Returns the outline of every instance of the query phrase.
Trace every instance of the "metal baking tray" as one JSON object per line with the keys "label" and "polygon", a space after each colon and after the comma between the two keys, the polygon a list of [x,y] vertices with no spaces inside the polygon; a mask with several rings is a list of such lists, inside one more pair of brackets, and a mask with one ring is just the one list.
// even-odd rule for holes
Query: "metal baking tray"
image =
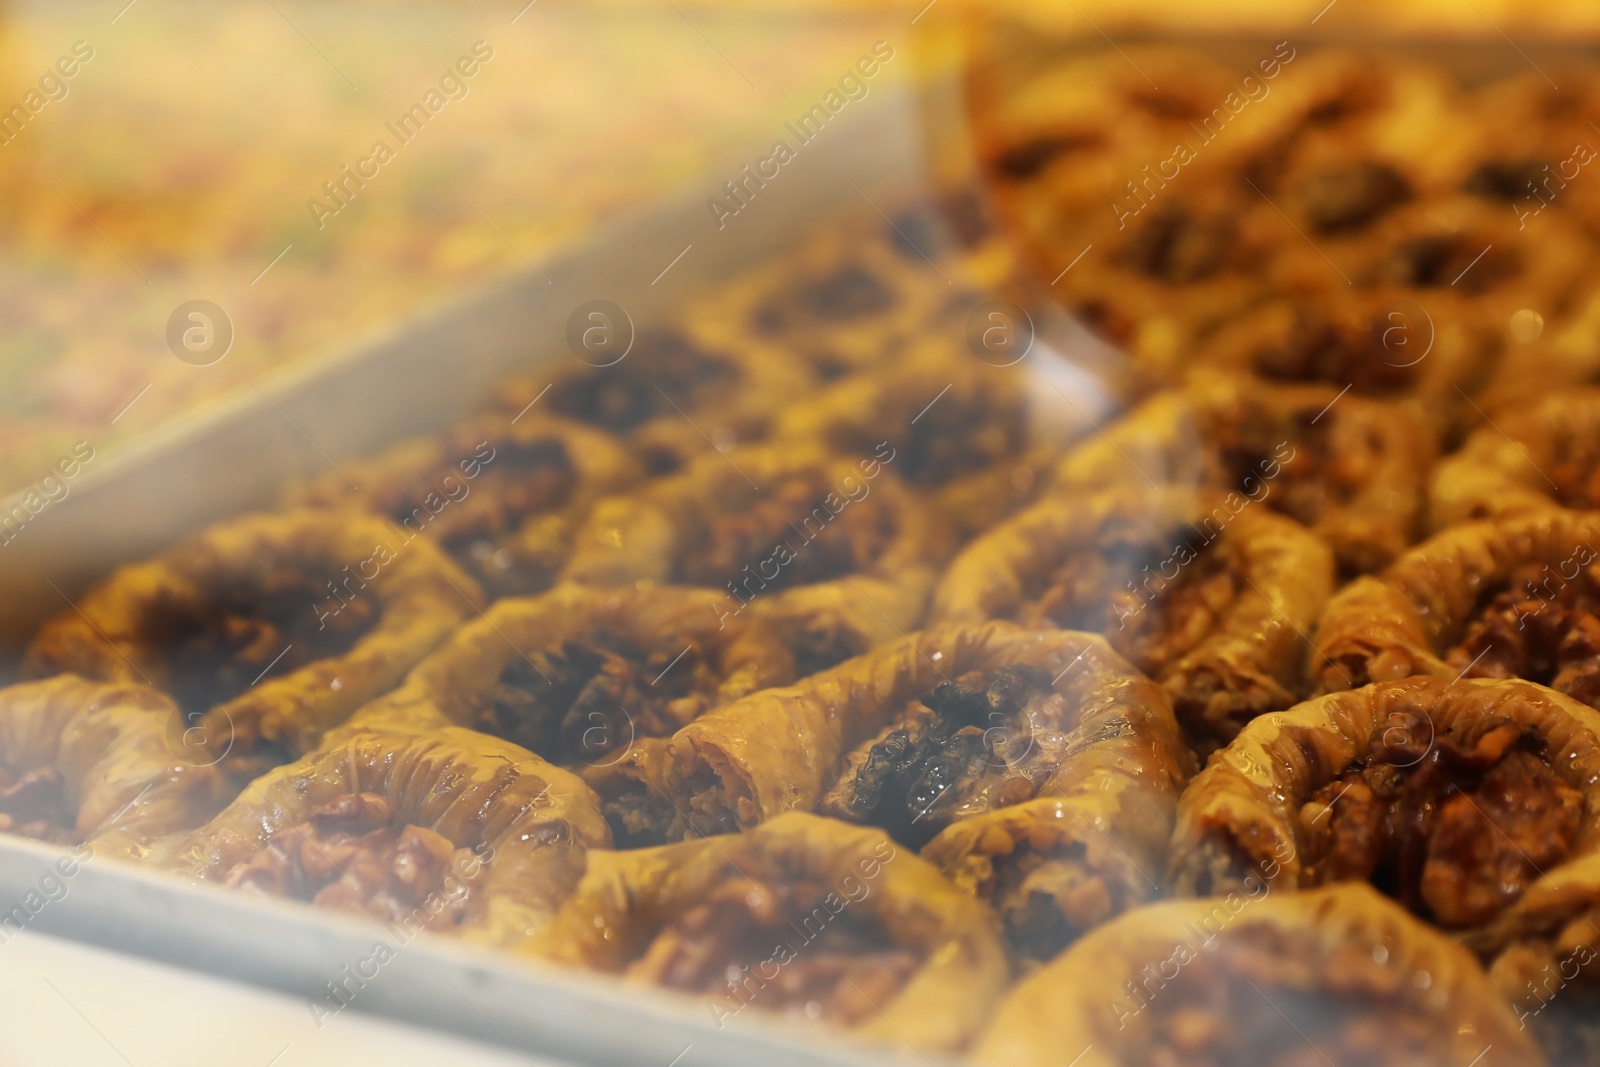
{"label": "metal baking tray", "polygon": [[[13,659],[32,630],[118,564],[155,554],[208,522],[274,503],[282,485],[408,435],[444,427],[482,402],[496,381],[513,372],[574,359],[565,342],[568,318],[582,302],[603,298],[624,307],[638,329],[648,328],[709,281],[793,246],[822,219],[881,227],[880,211],[919,192],[925,171],[914,92],[883,82],[784,168],[783,180],[720,230],[706,203],[745,162],[764,157],[782,126],[674,199],[616,220],[582,247],[420,313],[414,318],[259,382],[85,468],[64,499],[49,504],[0,550],[0,647]],[[570,1061],[631,1067],[746,1067],[754,1063],[803,1067],[893,1062],[895,1053],[869,1052],[823,1029],[747,1017],[719,1026],[702,1002],[425,935],[399,947],[393,931],[379,924],[290,902],[247,896],[110,860],[77,863],[71,877],[46,880],[67,851],[28,840],[0,836],[0,923],[21,906],[27,927],[317,999],[384,941],[398,951],[361,989],[350,1006]],[[22,498],[0,502],[0,514]]]}

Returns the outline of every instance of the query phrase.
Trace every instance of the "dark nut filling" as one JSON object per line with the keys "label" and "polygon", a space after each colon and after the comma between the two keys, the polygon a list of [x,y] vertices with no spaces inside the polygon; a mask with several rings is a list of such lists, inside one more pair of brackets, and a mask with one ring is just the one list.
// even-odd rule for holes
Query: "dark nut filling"
{"label": "dark nut filling", "polygon": [[1451,928],[1482,924],[1513,903],[1541,872],[1565,860],[1577,837],[1583,805],[1581,793],[1564,783],[1544,762],[1532,735],[1510,719],[1487,719],[1456,735],[1437,733],[1425,711],[1400,710],[1369,738],[1369,756],[1321,789],[1302,810],[1301,821],[1309,837],[1307,885],[1366,879],[1413,910]]}
{"label": "dark nut filling", "polygon": [[1486,591],[1457,644],[1445,651],[1445,661],[1470,677],[1525,679],[1546,685],[1591,706],[1600,706],[1600,564],[1589,564],[1569,582],[1552,567],[1527,564],[1514,570],[1509,587]]}
{"label": "dark nut filling", "polygon": [[1423,288],[1456,288],[1470,295],[1485,293],[1521,273],[1523,265],[1520,255],[1513,249],[1494,244],[1478,235],[1459,233],[1427,235],[1410,239],[1394,249],[1378,269],[1380,280],[1394,284]]}
{"label": "dark nut filling", "polygon": [[[837,493],[822,471],[812,471],[787,477],[762,491],[758,498],[743,508],[710,516],[704,537],[688,537],[674,574],[675,581],[721,589],[767,562],[777,564],[776,576],[760,575],[764,593],[824,581],[864,570],[880,555],[894,535],[895,517],[877,495],[849,502],[836,519],[823,502]],[[773,558],[776,545],[792,545],[789,561]],[[823,520],[814,517],[820,510]]]}
{"label": "dark nut filling", "polygon": [[1252,369],[1267,379],[1289,382],[1318,382],[1350,387],[1361,395],[1380,395],[1399,393],[1413,386],[1420,373],[1420,362],[1399,366],[1383,337],[1392,324],[1376,314],[1365,326],[1334,321],[1310,307],[1298,307],[1295,313],[1295,327],[1285,342],[1264,347],[1252,353]]}
{"label": "dark nut filling", "polygon": [[660,929],[626,973],[675,989],[716,996],[734,1010],[747,1004],[765,1010],[825,1020],[848,1027],[866,1020],[903,988],[920,963],[917,953],[894,943],[870,917],[825,885],[799,874],[763,882],[735,876],[715,889],[705,901],[677,916]]}
{"label": "dark nut filling", "polygon": [[832,274],[807,280],[793,287],[780,290],[754,309],[751,320],[754,328],[763,335],[774,337],[805,331],[814,323],[842,324],[882,314],[892,309],[897,301],[895,293],[886,283],[863,266],[853,264],[841,267]]}
{"label": "dark nut filling", "polygon": [[1128,266],[1154,280],[1175,285],[1190,284],[1208,279],[1234,266],[1241,254],[1237,230],[1231,219],[1221,215],[1197,216],[1183,207],[1169,207],[1158,212],[1137,229],[1123,253]]}
{"label": "dark nut filling", "polygon": [[70,844],[78,842],[76,828],[76,811],[68,802],[63,778],[59,770],[49,767],[16,772],[0,765],[0,831],[60,844]]}
{"label": "dark nut filling", "polygon": [[1351,449],[1335,450],[1330,443],[1331,427],[1338,413],[1332,411],[1326,421],[1318,420],[1319,412],[1301,410],[1278,414],[1255,406],[1236,422],[1209,428],[1231,488],[1243,493],[1245,484],[1268,485],[1262,504],[1308,527],[1314,527],[1330,508],[1349,504],[1363,487],[1370,455]]}
{"label": "dark nut filling", "polygon": [[600,367],[555,384],[546,403],[558,414],[620,433],[630,431],[653,419],[675,414],[673,403],[689,410],[737,379],[737,367],[722,357],[700,350],[676,333],[651,332],[640,334],[626,358],[610,366]]}
{"label": "dark nut filling", "polygon": [[1260,924],[1226,932],[1209,950],[1188,954],[1182,963],[1174,979],[1131,989],[1140,1011],[1154,1014],[1144,1046],[1128,1050],[1124,1062],[1139,1067],[1308,1067],[1330,1063],[1371,1067],[1439,1062],[1454,1025],[1413,1006],[1405,972],[1378,961],[1370,950],[1352,945],[1329,952],[1318,945],[1311,933],[1280,930]]}
{"label": "dark nut filling", "polygon": [[1018,666],[987,672],[972,672],[941,685],[905,709],[894,725],[851,757],[847,773],[825,796],[818,811],[847,821],[879,825],[898,841],[918,849],[957,819],[1030,800],[1064,757],[1064,735],[1043,725],[1064,719],[1059,705],[1066,699],[1052,691],[1050,673],[1035,667]]}
{"label": "dark nut filling", "polygon": [[492,700],[472,727],[522,746],[557,764],[601,763],[610,752],[624,750],[635,738],[667,736],[711,706],[717,691],[716,665],[697,641],[669,633],[649,649],[603,629],[582,640],[571,640],[509,661]]}
{"label": "dark nut filling", "polygon": [[1504,159],[1486,161],[1478,167],[1463,185],[1464,191],[1485,199],[1515,202],[1535,194],[1535,189],[1544,177],[1544,161],[1527,158],[1514,160]]}
{"label": "dark nut filling", "polygon": [[224,884],[292,898],[339,910],[370,915],[389,921],[448,928],[459,925],[466,916],[471,892],[483,879],[486,865],[469,849],[459,849],[441,835],[421,827],[400,823],[393,805],[379,794],[350,792],[312,811],[305,822],[276,834],[268,844],[227,873]]}
{"label": "dark nut filling", "polygon": [[1307,178],[1301,191],[1302,207],[1315,232],[1327,234],[1346,232],[1363,228],[1411,198],[1410,185],[1399,171],[1383,163],[1362,162],[1348,166],[1316,172]]}
{"label": "dark nut filling", "polygon": [[907,483],[918,488],[936,488],[963,476],[987,469],[997,462],[1020,453],[1026,444],[1026,424],[1020,412],[997,411],[994,406],[959,397],[947,397],[916,418],[895,470]]}

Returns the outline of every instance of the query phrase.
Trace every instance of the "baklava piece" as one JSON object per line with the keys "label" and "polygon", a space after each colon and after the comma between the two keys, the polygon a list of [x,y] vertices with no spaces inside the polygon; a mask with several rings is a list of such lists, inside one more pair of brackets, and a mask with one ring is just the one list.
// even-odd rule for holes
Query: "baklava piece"
{"label": "baklava piece", "polygon": [[[852,371],[886,364],[912,339],[950,296],[950,283],[921,255],[904,256],[894,246],[903,237],[875,217],[864,229],[826,231],[773,263],[721,284],[684,311],[684,328],[695,342],[710,349],[739,352],[753,345],[780,350],[786,359],[799,362],[815,378],[826,381]],[[775,405],[790,398],[774,396]]]}
{"label": "baklava piece", "polygon": [[95,853],[143,859],[159,856],[163,848],[216,813],[228,799],[225,780],[204,747],[187,738],[178,707],[148,686],[95,683],[69,674],[53,678],[0,689],[0,831],[62,844],[83,845]]}
{"label": "baklava piece", "polygon": [[990,524],[1028,499],[1043,482],[1052,448],[1043,439],[1043,427],[1031,424],[1028,379],[1020,368],[986,366],[963,348],[957,354],[941,343],[923,343],[892,366],[851,376],[785,410],[774,433],[777,440],[819,443],[840,456],[869,455],[885,439],[897,453],[892,468],[906,485],[929,496],[954,529],[967,536]]}
{"label": "baklava piece", "polygon": [[536,948],[549,958],[692,995],[709,1007],[718,1027],[734,1024],[745,1008],[832,1023],[871,1041],[930,1051],[954,1051],[964,1046],[986,1018],[1006,981],[1006,964],[990,918],[980,904],[945,881],[935,870],[876,831],[794,811],[744,834],[701,839],[638,852],[591,852],[587,872]]}
{"label": "baklava piece", "polygon": [[590,326],[600,346],[587,362],[575,359],[562,370],[540,369],[503,384],[497,402],[503,416],[520,418],[541,412],[582,423],[626,441],[652,474],[675,469],[692,456],[710,448],[759,439],[781,406],[812,383],[811,372],[780,348],[748,340],[735,345],[702,344],[680,329],[643,330],[625,351],[616,349],[626,324],[612,323],[601,311]]}
{"label": "baklava piece", "polygon": [[1600,388],[1573,388],[1543,397],[1529,405],[1496,411],[1492,424],[1480,424],[1457,453],[1442,460],[1432,474],[1429,498],[1429,520],[1436,530],[1472,520],[1534,512],[1559,507],[1583,510],[1600,509]]}
{"label": "baklava piece", "polygon": [[442,727],[425,735],[368,733],[343,738],[296,762],[271,770],[181,846],[172,868],[209,881],[383,919],[411,934],[423,929],[455,933],[484,944],[518,948],[545,926],[579,880],[588,850],[609,847],[611,840],[592,793],[578,779],[519,748],[469,730]]}
{"label": "baklava piece", "polygon": [[356,507],[389,520],[406,540],[422,535],[432,540],[495,595],[529,594],[547,588],[565,563],[577,523],[600,496],[622,489],[642,475],[623,443],[601,431],[563,420],[541,418],[531,413],[514,423],[497,415],[474,417],[443,433],[402,442],[367,460],[346,464],[293,494],[295,504],[334,508]]}
{"label": "baklava piece", "polygon": [[191,537],[152,561],[122,567],[42,628],[28,649],[23,672],[32,679],[69,671],[102,681],[150,684],[173,696],[195,738],[210,748],[225,769],[253,778],[264,766],[311,747],[322,732],[392,687],[482,602],[477,584],[425,536],[409,540],[391,524],[362,514],[309,509],[228,520]]}
{"label": "baklava piece", "polygon": [[795,653],[801,673],[811,673],[892,638],[919,623],[937,571],[951,550],[948,530],[935,510],[901,482],[895,469],[903,454],[887,439],[860,457],[841,457],[797,443],[703,455],[682,472],[597,505],[581,531],[565,577],[582,584],[617,586],[644,581],[727,589],[722,612],[731,617],[747,612],[768,622]]}
{"label": "baklava piece", "polygon": [[1544,1059],[1468,952],[1363,886],[1347,886],[1270,897],[1261,886],[1218,900],[1175,901],[1138,909],[1093,932],[1011,991],[974,1050],[979,1067],[1030,1067],[1070,1063],[1078,1067],[1224,1067],[1247,1064],[1388,1067],[1441,1063],[1482,1067],[1540,1067]]}
{"label": "baklava piece", "polygon": [[1540,877],[1593,852],[1600,816],[1600,714],[1543,686],[1527,682],[1414,678],[1326,696],[1256,720],[1203,770],[1180,801],[1170,857],[1172,882],[1177,893],[1215,897],[1259,884],[1290,890],[1340,882],[1367,882],[1435,925],[1460,932],[1481,928],[1506,911]]}
{"label": "baklava piece", "polygon": [[1049,496],[972,541],[953,562],[938,587],[931,616],[935,624],[961,624],[989,618],[1009,619],[1031,628],[1058,628],[1102,632],[1114,648],[1166,688],[1190,742],[1203,754],[1226,742],[1253,716],[1289,706],[1302,694],[1306,639],[1333,589],[1333,558],[1327,546],[1311,532],[1238,494],[1212,498],[1170,488],[1158,492],[1110,491],[1087,497]]}
{"label": "baklava piece", "polygon": [[1359,579],[1339,591],[1330,601],[1318,631],[1310,671],[1321,692],[1331,692],[1416,675],[1501,679],[1520,678],[1546,685],[1593,707],[1600,703],[1600,513],[1549,509],[1538,513],[1465,523],[1443,531],[1399,558],[1379,575]]}
{"label": "baklava piece", "polygon": [[845,821],[877,825],[994,908],[1002,921],[1010,949],[1020,959],[1048,959],[1082,932],[1153,896],[1177,797],[1195,767],[1164,694],[1095,636],[1062,631],[1036,634],[990,623],[965,639],[938,641],[958,654],[939,656],[944,669],[936,684],[910,701],[900,700],[905,686],[885,684],[893,677],[925,677],[930,671],[916,649],[890,647],[849,666],[853,684],[843,715],[888,724],[849,753],[817,810]]}
{"label": "baklava piece", "polygon": [[370,730],[423,733],[453,724],[502,738],[583,776],[602,795],[604,812],[619,844],[664,840],[650,821],[660,799],[637,795],[643,784],[614,770],[635,747],[649,739],[667,737],[712,710],[756,692],[794,681],[794,657],[767,624],[750,615],[726,617],[725,595],[713,590],[650,586],[602,590],[564,585],[539,598],[502,600],[457,633],[415,669],[400,688],[359,711],[333,737]]}

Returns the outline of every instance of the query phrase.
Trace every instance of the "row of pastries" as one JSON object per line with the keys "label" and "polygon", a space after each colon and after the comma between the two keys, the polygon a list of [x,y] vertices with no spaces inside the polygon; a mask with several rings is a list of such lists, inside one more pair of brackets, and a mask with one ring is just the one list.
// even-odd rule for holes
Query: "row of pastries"
{"label": "row of pastries", "polygon": [[[1466,93],[1435,70],[1332,53],[1277,58],[1274,89],[1161,194],[1062,280],[1061,297],[1129,359],[1105,397],[1069,399],[1044,356],[999,368],[967,349],[967,316],[1022,247],[1048,282],[1090,225],[1084,171],[1143,161],[1190,101],[1222,100],[1236,76],[1192,54],[1135,51],[1171,95],[1148,97],[1113,54],[1037,91],[1013,88],[982,127],[1001,227],[985,227],[972,190],[903,211],[889,227],[820,233],[806,248],[713,290],[611,367],[539,363],[460,423],[285,489],[281,507],[203,529],[158,558],[117,569],[39,630],[0,706],[0,828],[248,891],[283,896],[694,994],[719,1024],[748,1010],[825,1020],[868,1039],[999,1064],[1587,1063],[1600,1045],[1600,554],[1600,391],[1570,353],[1586,319],[1580,265],[1595,262],[1578,196],[1537,257],[1512,240],[1471,297],[1373,266],[1342,288],[1309,282],[1321,250],[1265,230],[1217,260],[1208,241],[1276,219],[1239,207],[1241,176],[1291,207],[1346,266],[1518,218],[1505,204],[1452,215],[1506,142],[1486,135],[1466,150],[1432,123],[1480,129],[1510,108],[1583,109],[1588,81],[1548,99],[1524,80]],[[1431,310],[1434,349],[1407,365],[1372,314],[1401,298]],[[1563,345],[1521,347],[1508,323],[1530,306]]]}

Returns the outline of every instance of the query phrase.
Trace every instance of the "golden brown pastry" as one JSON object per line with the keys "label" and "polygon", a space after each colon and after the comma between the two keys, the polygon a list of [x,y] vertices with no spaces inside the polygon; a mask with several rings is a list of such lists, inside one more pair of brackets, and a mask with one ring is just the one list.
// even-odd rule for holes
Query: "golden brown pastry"
{"label": "golden brown pastry", "polygon": [[70,674],[0,689],[0,830],[55,842],[87,846],[92,852],[135,858],[149,858],[218,811],[229,795],[227,783],[208,750],[194,737],[187,737],[178,707],[151,687],[129,684],[98,684]]}
{"label": "golden brown pastry", "polygon": [[1061,1063],[1089,1067],[1220,1067],[1236,1064],[1325,1064],[1383,1067],[1419,1064],[1471,1064],[1477,1067],[1539,1067],[1544,1059],[1468,952],[1363,886],[1340,886],[1299,894],[1268,894],[1262,883],[1223,899],[1167,902],[1136,910],[1095,931],[1011,991],[977,1044],[972,1058],[982,1067],[1030,1067]]}
{"label": "golden brown pastry", "polygon": [[611,840],[592,794],[578,778],[515,746],[463,728],[440,728],[424,735],[368,733],[343,737],[296,762],[275,768],[254,782],[226,810],[188,837],[171,865],[177,870],[208,880],[383,918],[409,934],[424,928],[458,931],[469,939],[504,947],[519,947],[547,923],[581,876],[588,849],[609,847]]}
{"label": "golden brown pastry", "polygon": [[913,490],[927,494],[953,528],[966,536],[994,522],[1028,499],[1043,482],[1053,450],[1030,415],[1029,381],[1023,368],[987,366],[964,348],[955,351],[944,341],[915,343],[902,358],[881,369],[855,374],[785,408],[775,427],[775,440],[819,443],[840,456],[868,456],[885,439],[896,452],[892,470]]}
{"label": "golden brown pastry", "polygon": [[1084,498],[1054,494],[973,540],[952,563],[937,589],[931,616],[935,624],[963,624],[989,618],[1010,619],[1028,627],[1102,631],[1115,649],[1164,686],[1191,741],[1202,754],[1227,741],[1253,716],[1293,704],[1303,687],[1304,645],[1333,588],[1333,559],[1328,547],[1311,532],[1238,494],[1211,497],[1169,487],[1160,491],[1108,491]]}
{"label": "golden brown pastry", "polygon": [[1342,589],[1330,600],[1318,632],[1310,670],[1321,691],[1335,691],[1417,674],[1441,677],[1523,678],[1548,685],[1592,707],[1600,703],[1600,569],[1600,514],[1549,508],[1542,512],[1460,524],[1442,532],[1403,555],[1379,575],[1361,578]]}
{"label": "golden brown pastry", "polygon": [[812,385],[812,371],[780,347],[747,338],[736,344],[701,343],[677,328],[642,331],[625,350],[620,347],[629,325],[611,322],[603,311],[590,327],[599,348],[581,360],[576,355],[519,376],[501,387],[496,403],[502,415],[521,419],[541,412],[584,423],[628,441],[634,455],[654,474],[675,469],[690,457],[713,448],[759,439],[782,404]]}
{"label": "golden brown pastry", "polygon": [[1435,531],[1470,520],[1563,507],[1586,510],[1600,507],[1600,389],[1590,388],[1567,389],[1530,403],[1496,410],[1492,424],[1480,424],[1458,452],[1440,461],[1432,474],[1429,497],[1429,520]]}
{"label": "golden brown pastry", "polygon": [[1600,832],[1600,714],[1533,682],[1417,678],[1328,695],[1254,721],[1206,766],[1180,801],[1170,860],[1174,889],[1183,894],[1218,895],[1264,880],[1285,891],[1335,882],[1369,881],[1420,916],[1449,929],[1481,928],[1512,905],[1540,875],[1594,852]]}
{"label": "golden brown pastry", "polygon": [[937,512],[900,481],[894,469],[902,454],[887,440],[863,456],[837,457],[818,448],[793,443],[703,455],[681,472],[598,504],[581,531],[565,578],[584,584],[615,586],[644,581],[727,589],[723,615],[733,618],[747,611],[767,621],[795,651],[802,674],[835,663],[918,625],[936,572],[950,551],[950,537]]}
{"label": "golden brown pastry", "polygon": [[120,568],[43,628],[30,644],[23,673],[34,678],[70,671],[98,680],[150,684],[173,695],[189,727],[199,727],[216,755],[238,757],[267,741],[299,752],[361,705],[391,688],[464,617],[478,610],[481,595],[476,584],[424,536],[409,540],[387,522],[357,514],[312,509],[231,519],[191,536],[157,559]]}
{"label": "golden brown pastry", "polygon": [[706,838],[642,851],[590,853],[588,871],[535,949],[550,958],[689,993],[705,1001],[719,1026],[728,1024],[747,1008],[833,1022],[869,1040],[929,1052],[958,1050],[982,1024],[1004,985],[1007,967],[990,917],[979,903],[946,882],[935,870],[879,832],[793,811],[743,834]]}
{"label": "golden brown pastry", "polygon": [[529,413],[515,421],[497,414],[472,417],[442,433],[404,441],[367,460],[347,463],[341,472],[330,472],[294,493],[292,503],[323,507],[364,509],[397,524],[404,537],[429,537],[495,594],[525,594],[546,589],[564,564],[577,525],[598,497],[621,489],[642,476],[637,463],[622,443],[603,432],[575,423]]}
{"label": "golden brown pastry", "polygon": [[771,629],[752,614],[723,618],[725,595],[715,590],[648,586],[608,589],[562,586],[538,598],[500,600],[417,666],[400,688],[360,710],[333,737],[373,730],[425,733],[448,726],[463,726],[507,740],[582,775],[604,797],[604,809],[618,842],[631,842],[629,797],[616,797],[608,784],[632,747],[650,738],[663,738],[715,708],[795,679],[794,657]]}
{"label": "golden brown pastry", "polygon": [[887,364],[951,298],[953,283],[874,215],[866,227],[827,230],[766,266],[751,270],[720,286],[684,310],[684,327],[696,342],[712,348],[738,352],[751,344],[775,347],[823,381],[851,371]]}
{"label": "golden brown pastry", "polygon": [[1094,636],[1066,631],[1036,633],[992,623],[937,642],[958,654],[937,656],[931,687],[907,701],[901,681],[930,674],[919,648],[892,645],[838,670],[849,678],[818,679],[818,686],[851,685],[842,713],[858,720],[887,721],[879,732],[850,751],[817,810],[842,820],[880,826],[996,910],[1013,952],[1023,958],[1047,959],[1085,930],[1154,895],[1177,796],[1195,767],[1163,693]]}
{"label": "golden brown pastry", "polygon": [[1465,942],[1490,963],[1489,975],[1517,1016],[1520,1024],[1538,1040],[1552,1064],[1571,1067],[1592,1062],[1600,1045],[1600,919],[1600,856],[1592,856],[1551,870],[1534,882],[1516,903],[1483,928],[1469,932]]}

